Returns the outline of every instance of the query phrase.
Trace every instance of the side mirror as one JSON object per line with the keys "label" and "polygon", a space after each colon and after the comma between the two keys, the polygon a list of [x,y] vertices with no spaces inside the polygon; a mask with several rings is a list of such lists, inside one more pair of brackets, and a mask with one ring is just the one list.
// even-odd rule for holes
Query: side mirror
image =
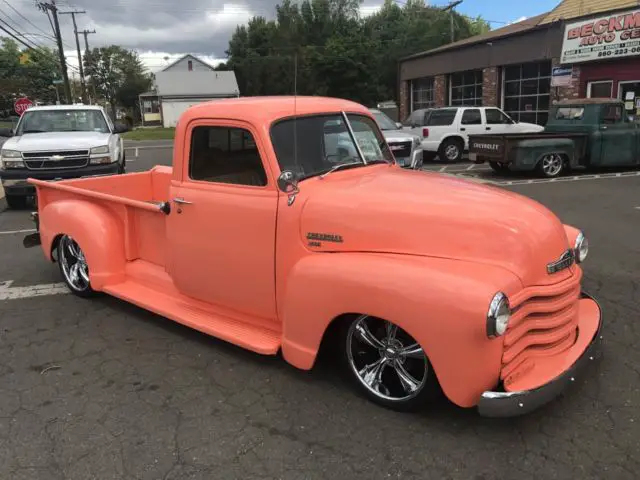
{"label": "side mirror", "polygon": [[13,135],[13,130],[8,128],[3,128],[1,129],[0,130],[0,137],[12,137]]}
{"label": "side mirror", "polygon": [[298,193],[298,181],[294,173],[287,170],[282,172],[278,178],[277,184],[279,189],[284,193],[288,195],[293,195]]}
{"label": "side mirror", "polygon": [[116,134],[120,134],[128,132],[130,130],[128,126],[123,124],[117,124],[115,125],[114,126],[114,133]]}
{"label": "side mirror", "polygon": [[398,130],[402,129],[403,128],[403,124],[399,122],[396,122],[395,124]]}

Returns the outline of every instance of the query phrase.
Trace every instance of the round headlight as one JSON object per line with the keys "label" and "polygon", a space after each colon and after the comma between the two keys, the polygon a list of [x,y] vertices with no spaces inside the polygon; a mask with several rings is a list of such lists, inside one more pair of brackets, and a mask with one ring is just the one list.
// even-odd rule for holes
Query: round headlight
{"label": "round headlight", "polygon": [[487,336],[490,338],[501,336],[506,332],[508,325],[511,313],[508,299],[504,293],[498,292],[491,301],[487,315]]}
{"label": "round headlight", "polygon": [[589,248],[588,241],[582,232],[580,232],[576,239],[574,247],[575,257],[577,263],[582,263],[586,258],[588,254]]}

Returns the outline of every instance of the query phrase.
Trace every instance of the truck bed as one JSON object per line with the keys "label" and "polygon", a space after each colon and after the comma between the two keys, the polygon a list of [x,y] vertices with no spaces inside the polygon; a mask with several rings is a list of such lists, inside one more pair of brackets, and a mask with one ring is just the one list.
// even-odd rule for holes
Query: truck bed
{"label": "truck bed", "polygon": [[[165,244],[166,240],[165,222],[170,180],[172,175],[171,167],[159,166],[145,172],[77,179],[53,182],[29,179],[36,187],[39,216],[45,223],[48,215],[44,214],[48,206],[56,208],[53,204],[64,204],[66,200],[86,200],[101,211],[106,211],[113,220],[123,226],[125,261],[144,260],[158,266],[164,266],[166,262]],[[41,234],[48,236],[54,236],[61,232],[49,231],[48,226],[43,224]]]}
{"label": "truck bed", "polygon": [[544,132],[542,133],[525,133],[503,134],[483,134],[469,135],[469,153],[481,157],[498,160],[506,160],[509,156],[509,151],[521,141],[556,139],[586,140],[588,134],[584,133],[562,132]]}

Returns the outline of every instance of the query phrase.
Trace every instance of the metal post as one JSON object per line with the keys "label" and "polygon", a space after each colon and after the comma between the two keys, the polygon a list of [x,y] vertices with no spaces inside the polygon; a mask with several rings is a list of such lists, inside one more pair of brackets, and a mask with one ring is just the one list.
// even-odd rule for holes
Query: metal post
{"label": "metal post", "polygon": [[83,103],[87,103],[87,92],[84,75],[83,66],[82,56],[80,46],[76,21],[75,15],[80,14],[87,13],[84,11],[75,10],[68,12],[60,12],[61,15],[65,15],[67,14],[71,15],[73,24],[77,50],[78,59],[79,63],[79,70],[81,87],[82,93],[82,99]]}
{"label": "metal post", "polygon": [[52,15],[53,19],[54,34],[55,34],[60,62],[61,71],[64,84],[66,100],[68,103],[72,103],[71,93],[71,89],[68,76],[66,60],[64,56],[64,52],[61,35],[58,17],[58,10],[54,0],[51,0],[51,4],[43,2],[38,4],[39,8],[48,13],[50,11]]}

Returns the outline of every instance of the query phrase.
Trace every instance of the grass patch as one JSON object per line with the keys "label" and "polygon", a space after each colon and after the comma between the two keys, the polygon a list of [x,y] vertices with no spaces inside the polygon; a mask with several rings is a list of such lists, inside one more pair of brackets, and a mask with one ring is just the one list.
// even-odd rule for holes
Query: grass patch
{"label": "grass patch", "polygon": [[140,128],[127,132],[122,137],[127,140],[167,140],[174,139],[175,132],[175,128]]}
{"label": "grass patch", "polygon": [[15,124],[10,121],[4,121],[0,120],[0,128],[13,128],[14,125]]}

